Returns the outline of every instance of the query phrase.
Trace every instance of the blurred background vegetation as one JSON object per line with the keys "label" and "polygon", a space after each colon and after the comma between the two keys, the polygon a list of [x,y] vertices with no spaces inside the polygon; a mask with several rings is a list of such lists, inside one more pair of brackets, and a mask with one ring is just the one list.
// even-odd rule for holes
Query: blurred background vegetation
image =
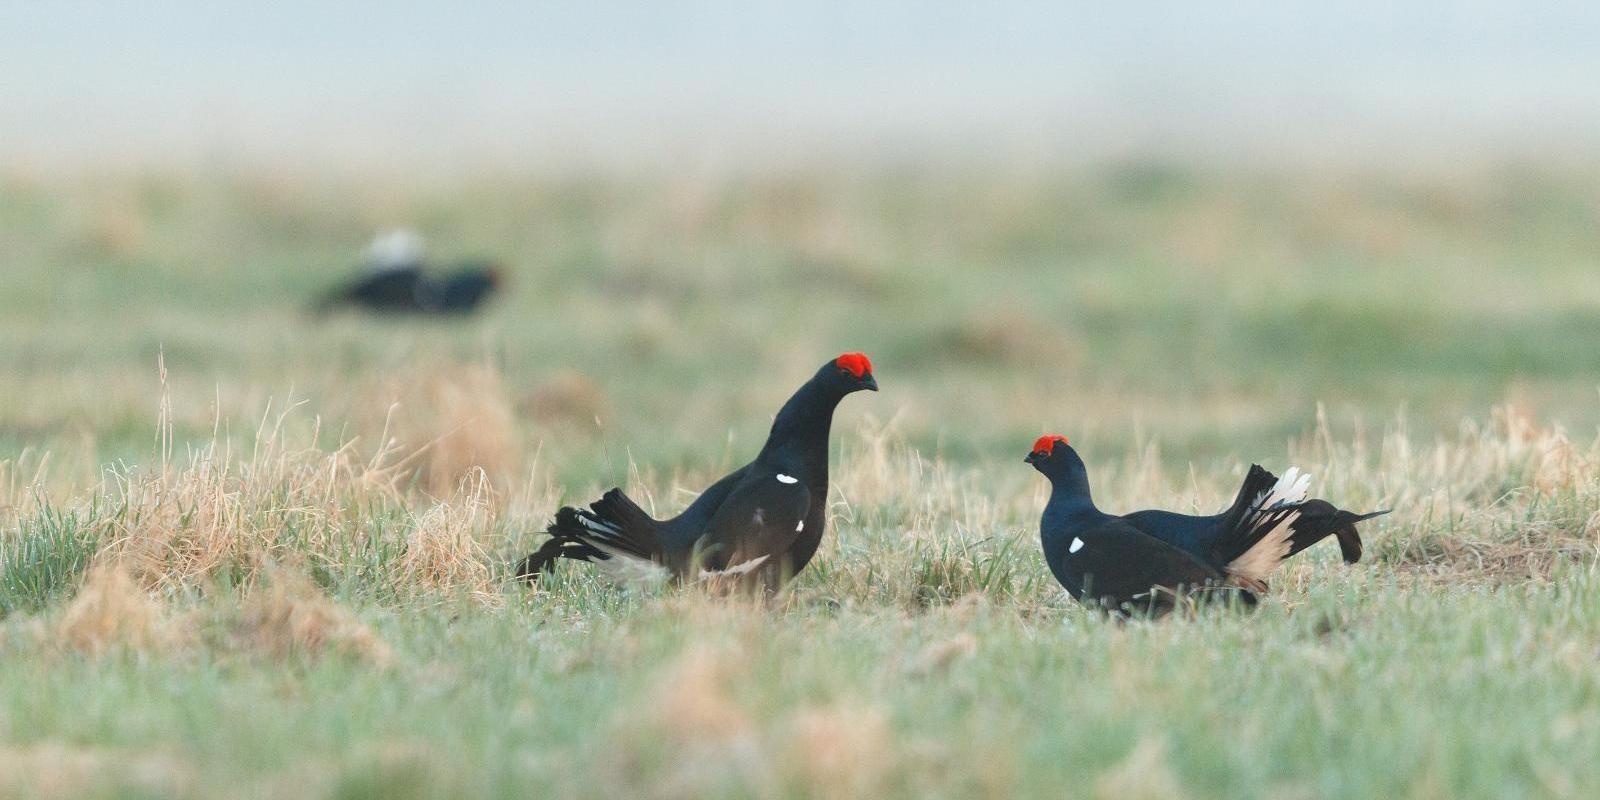
{"label": "blurred background vegetation", "polygon": [[[1416,431],[1448,430],[1499,403],[1588,432],[1596,422],[1600,138],[1600,25],[1584,3],[1214,4],[1202,9],[1011,3],[978,10],[959,3],[681,4],[669,11],[626,2],[563,8],[484,2],[451,9],[290,2],[245,9],[184,0],[148,10],[69,4],[0,11],[0,47],[7,55],[0,143],[0,459],[51,452],[55,477],[92,478],[97,464],[150,457],[163,352],[179,441],[251,431],[270,399],[302,401],[330,444],[357,435],[374,446],[394,403],[440,418],[426,384],[478,369],[518,471],[534,456],[560,481],[618,482],[630,457],[648,466],[711,468],[754,448],[778,402],[823,359],[848,347],[875,357],[886,393],[846,413],[874,416],[922,447],[967,464],[1011,455],[1047,428],[1113,453],[1156,441],[1176,463],[1248,460],[1313,427],[1320,403],[1341,434],[1389,425],[1402,413]],[[419,230],[437,259],[479,255],[504,262],[511,285],[486,315],[454,324],[307,316],[309,303],[355,270],[362,245],[392,226]]]}
{"label": "blurred background vegetation", "polygon": [[[302,423],[320,417],[326,445],[357,437],[373,447],[392,413],[444,414],[422,386],[458,380],[463,369],[488,371],[487,394],[514,417],[506,447],[575,482],[622,480],[629,459],[654,468],[713,468],[754,449],[780,401],[826,357],[856,348],[873,355],[886,392],[845,410],[889,424],[918,446],[960,462],[1008,461],[1041,431],[1059,429],[1112,453],[1154,440],[1177,462],[1232,463],[1272,452],[1314,425],[1320,404],[1338,433],[1379,430],[1402,416],[1415,432],[1448,431],[1502,403],[1585,432],[1599,419],[1600,198],[1592,170],[1509,164],[1467,172],[1404,177],[1376,171],[1229,170],[1138,160],[1022,174],[944,166],[680,175],[484,176],[418,186],[390,176],[331,177],[310,172],[133,173],[74,180],[12,168],[0,180],[0,364],[0,442],[7,456],[49,450],[65,472],[91,478],[98,463],[148,460],[153,449],[164,356],[179,443],[210,440],[219,422],[245,442],[270,402],[306,402]],[[437,258],[486,255],[505,263],[509,287],[482,315],[464,321],[312,316],[307,308],[322,291],[355,273],[361,248],[374,231],[398,222],[417,226]]]}

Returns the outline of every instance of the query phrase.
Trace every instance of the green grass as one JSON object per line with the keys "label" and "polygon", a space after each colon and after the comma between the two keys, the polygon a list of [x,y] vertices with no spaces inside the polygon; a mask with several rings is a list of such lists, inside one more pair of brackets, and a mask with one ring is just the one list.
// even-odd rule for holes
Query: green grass
{"label": "green grass", "polygon": [[[1600,792],[1600,592],[1595,531],[1600,522],[1599,200],[1591,170],[1506,167],[1442,175],[1223,173],[1179,165],[1135,163],[1044,175],[896,169],[709,176],[482,176],[426,185],[377,176],[134,174],[71,182],[0,170],[0,176],[0,796],[617,796],[1588,797]],[[835,426],[833,520],[818,559],[774,605],[608,587],[581,569],[562,570],[535,592],[504,581],[555,507],[621,483],[665,513],[756,449],[779,402],[824,359],[849,348],[872,354],[884,392],[847,400]],[[1227,502],[1249,462],[1311,468],[1318,493],[1350,508],[1396,508],[1368,527],[1368,559],[1348,568],[1321,547],[1290,562],[1261,610],[1119,625],[1070,605],[1038,557],[1036,524],[1046,488],[1020,457],[1040,432],[1065,432],[1084,450],[1103,506],[1212,510]],[[415,224],[440,254],[505,257],[513,290],[484,316],[455,324],[307,317],[308,301],[342,273],[376,226]],[[91,565],[117,560],[142,588],[122,591]]]}

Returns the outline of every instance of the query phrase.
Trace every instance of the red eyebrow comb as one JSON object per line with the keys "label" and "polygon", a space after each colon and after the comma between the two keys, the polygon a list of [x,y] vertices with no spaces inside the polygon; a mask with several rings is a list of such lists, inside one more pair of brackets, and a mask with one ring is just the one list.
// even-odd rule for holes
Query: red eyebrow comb
{"label": "red eyebrow comb", "polygon": [[1053,451],[1055,442],[1059,442],[1064,445],[1070,444],[1066,436],[1058,435],[1047,435],[1041,437],[1035,441],[1032,448],[1032,452],[1039,453],[1048,453]]}
{"label": "red eyebrow comb", "polygon": [[867,356],[860,352],[849,352],[841,355],[834,362],[837,366],[846,370],[858,379],[872,372],[872,366]]}

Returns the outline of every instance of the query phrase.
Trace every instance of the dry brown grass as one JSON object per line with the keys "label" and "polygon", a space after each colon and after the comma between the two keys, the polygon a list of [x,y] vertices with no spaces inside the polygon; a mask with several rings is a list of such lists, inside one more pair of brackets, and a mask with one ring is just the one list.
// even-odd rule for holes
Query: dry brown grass
{"label": "dry brown grass", "polygon": [[437,364],[416,366],[409,381],[390,383],[387,392],[394,409],[393,429],[402,449],[418,452],[417,467],[420,486],[433,497],[445,497],[477,472],[485,473],[495,486],[504,486],[514,472],[520,456],[520,436],[509,395],[497,369],[483,364]]}
{"label": "dry brown grass", "polygon": [[[161,467],[108,473],[101,504],[115,511],[96,520],[105,542],[101,557],[119,562],[141,587],[161,591],[207,589],[218,574],[240,577],[248,587],[264,563],[302,557],[340,572],[375,542],[401,557],[381,565],[399,596],[462,594],[491,607],[502,602],[499,562],[511,548],[501,541],[503,508],[519,520],[544,518],[561,492],[546,475],[519,487],[506,484],[506,453],[484,460],[477,445],[449,443],[501,439],[503,399],[489,401],[492,423],[459,440],[446,435],[415,450],[399,436],[381,438],[367,457],[351,442],[332,451],[288,445],[287,414],[264,418],[250,452],[234,454],[223,441],[189,453],[186,459],[164,458]],[[1600,442],[1580,446],[1559,429],[1537,424],[1527,413],[1501,408],[1486,425],[1467,424],[1456,434],[1419,442],[1398,423],[1378,440],[1334,438],[1325,425],[1290,447],[1288,460],[1315,474],[1314,493],[1353,509],[1396,508],[1398,513],[1365,527],[1371,558],[1419,578],[1449,580],[1462,576],[1496,582],[1544,579],[1561,560],[1594,558],[1600,542]],[[1017,520],[1033,520],[1044,500],[1045,485],[1021,470],[996,477],[993,470],[955,467],[906,444],[895,421],[868,417],[842,439],[830,526],[836,531],[888,531],[890,553],[873,560],[876,568],[920,577],[885,584],[853,561],[836,564],[831,593],[848,596],[859,590],[909,608],[1006,587],[980,581],[981,543],[1015,530]],[[1109,510],[1161,507],[1208,512],[1231,500],[1239,476],[1225,470],[1173,471],[1155,442],[1143,442],[1122,460],[1097,459],[1090,451],[1098,500]],[[469,419],[467,396],[500,394],[494,371],[473,367],[462,380],[440,378],[438,397],[455,397],[460,419]],[[428,486],[428,505],[413,512],[421,496],[406,490],[423,461],[429,480],[467,470],[447,493]],[[670,496],[675,476],[647,475],[638,491],[641,497]],[[6,468],[14,503],[28,495],[21,468]],[[410,528],[371,522],[385,512],[416,515]],[[501,478],[469,464],[501,460]],[[367,537],[404,535],[404,542],[368,541]]]}
{"label": "dry brown grass", "polygon": [[421,515],[406,540],[404,552],[399,560],[396,575],[400,594],[428,593],[466,595],[476,602],[491,606],[502,605],[504,600],[495,577],[497,572],[491,555],[484,543],[493,514],[487,476],[480,472],[465,481],[451,500],[436,504]]}
{"label": "dry brown grass", "polygon": [[267,572],[264,586],[256,588],[244,601],[236,626],[237,638],[251,650],[275,658],[338,656],[361,660],[377,667],[386,667],[394,662],[394,652],[386,642],[348,610],[340,606],[300,572],[283,567],[272,567]]}
{"label": "dry brown grass", "polygon": [[52,459],[48,452],[42,454],[25,449],[14,458],[0,460],[0,524],[14,521],[27,504],[30,497],[37,497],[42,492]]}
{"label": "dry brown grass", "polygon": [[549,376],[525,395],[519,405],[521,411],[537,422],[589,425],[606,411],[604,391],[590,376],[575,371],[561,371]]}
{"label": "dry brown grass", "polygon": [[153,652],[168,651],[185,641],[183,630],[172,621],[162,603],[138,586],[125,569],[115,564],[101,564],[89,572],[77,594],[67,606],[55,626],[55,641],[62,647],[92,656],[118,651]]}
{"label": "dry brown grass", "polygon": [[[272,421],[264,417],[249,456],[237,458],[225,442],[216,441],[190,454],[184,466],[176,466],[164,446],[160,469],[111,472],[101,490],[115,513],[104,519],[105,555],[116,559],[144,586],[154,588],[201,587],[222,569],[235,570],[250,579],[264,562],[293,554],[330,554],[342,551],[343,521],[350,507],[381,508],[403,504],[401,482],[409,463],[389,442],[380,446],[369,459],[359,457],[352,442],[331,452],[288,444],[287,411]],[[281,534],[286,528],[298,532],[292,547]]]}
{"label": "dry brown grass", "polygon": [[1510,407],[1497,408],[1486,426],[1467,422],[1458,435],[1418,444],[1400,428],[1383,437],[1375,460],[1361,441],[1337,444],[1324,428],[1297,449],[1312,463],[1321,463],[1325,481],[1334,485],[1333,496],[1358,487],[1377,492],[1376,506],[1395,509],[1412,523],[1395,535],[1376,541],[1375,556],[1393,564],[1409,577],[1438,582],[1474,581],[1495,584],[1546,580],[1559,562],[1592,560],[1600,551],[1600,540],[1591,509],[1600,499],[1600,440],[1583,447],[1571,441],[1560,429],[1536,424],[1526,412]]}
{"label": "dry brown grass", "polygon": [[176,798],[198,796],[196,772],[193,766],[176,757],[159,752],[76,746],[57,742],[45,742],[26,746],[0,745],[0,797],[28,798],[32,800],[70,800],[90,796],[142,796]]}

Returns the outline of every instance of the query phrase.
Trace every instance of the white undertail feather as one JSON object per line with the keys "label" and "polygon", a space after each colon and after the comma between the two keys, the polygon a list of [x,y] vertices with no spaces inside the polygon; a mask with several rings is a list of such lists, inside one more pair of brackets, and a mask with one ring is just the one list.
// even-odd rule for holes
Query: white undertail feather
{"label": "white undertail feather", "polygon": [[1290,505],[1304,502],[1308,495],[1311,478],[1310,473],[1302,473],[1297,467],[1290,467],[1270,490],[1262,492],[1253,503],[1252,512],[1257,513],[1282,505]]}
{"label": "white undertail feather", "polygon": [[1264,491],[1257,497],[1243,523],[1254,531],[1266,526],[1272,527],[1253,547],[1230,562],[1227,569],[1230,574],[1261,582],[1288,556],[1292,546],[1292,526],[1299,516],[1299,512],[1284,509],[1304,502],[1308,495],[1311,476],[1295,467],[1289,467],[1271,489]]}
{"label": "white undertail feather", "polygon": [[672,572],[666,567],[653,561],[621,553],[598,543],[592,543],[598,549],[607,554],[609,558],[595,562],[595,566],[611,580],[618,583],[646,587],[660,586],[672,578]]}
{"label": "white undertail feather", "polygon": [[611,579],[619,583],[646,586],[661,585],[672,577],[671,570],[662,564],[621,551],[609,544],[608,540],[620,534],[620,529],[608,522],[580,514],[578,518],[579,524],[595,535],[582,537],[584,542],[606,554],[609,558],[595,562],[597,567]]}
{"label": "white undertail feather", "polygon": [[698,579],[704,581],[728,577],[736,577],[747,573],[757,568],[767,561],[769,556],[764,555],[748,560],[719,571],[701,569]]}
{"label": "white undertail feather", "polygon": [[1291,548],[1292,525],[1299,517],[1299,511],[1281,511],[1277,514],[1269,513],[1260,516],[1253,523],[1257,525],[1272,525],[1272,529],[1244,553],[1235,558],[1227,567],[1227,573],[1253,581],[1264,583],[1268,575],[1289,556]]}

